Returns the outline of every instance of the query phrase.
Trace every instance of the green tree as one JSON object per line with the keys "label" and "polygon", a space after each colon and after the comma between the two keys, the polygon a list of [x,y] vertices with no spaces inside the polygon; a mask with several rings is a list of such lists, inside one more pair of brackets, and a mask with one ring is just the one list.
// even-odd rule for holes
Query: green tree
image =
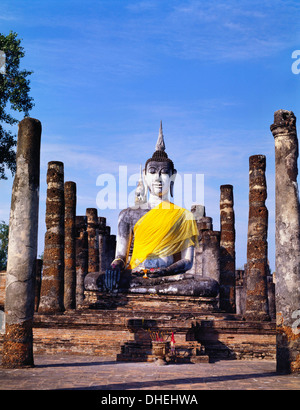
{"label": "green tree", "polygon": [[33,99],[29,95],[30,89],[28,76],[32,74],[32,71],[20,70],[20,61],[25,55],[23,47],[21,45],[21,39],[17,38],[18,34],[12,31],[6,36],[0,33],[0,47],[2,59],[5,65],[5,72],[0,72],[0,179],[7,179],[5,172],[5,166],[14,174],[15,172],[15,157],[16,135],[11,131],[11,127],[19,121],[10,114],[14,111],[23,112],[25,117],[29,115],[29,111],[34,107]]}
{"label": "green tree", "polygon": [[8,240],[9,227],[3,220],[0,224],[0,271],[2,270],[6,270],[7,260]]}

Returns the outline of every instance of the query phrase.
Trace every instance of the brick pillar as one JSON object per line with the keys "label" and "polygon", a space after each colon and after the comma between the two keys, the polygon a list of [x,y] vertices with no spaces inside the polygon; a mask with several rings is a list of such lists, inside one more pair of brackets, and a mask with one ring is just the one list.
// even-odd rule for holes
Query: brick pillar
{"label": "brick pillar", "polygon": [[220,227],[221,231],[220,240],[220,309],[230,313],[235,313],[236,309],[235,296],[235,224],[233,192],[233,185],[222,185],[220,188]]}
{"label": "brick pillar", "polygon": [[88,273],[95,272],[99,272],[99,238],[98,240],[99,232],[98,224],[97,209],[95,208],[87,208],[86,211],[87,221],[88,243]]}
{"label": "brick pillar", "polygon": [[48,163],[47,181],[46,216],[46,228],[44,254],[44,262],[40,301],[39,309],[39,313],[48,314],[62,312],[64,309],[63,299],[64,301],[64,210],[64,166],[63,162],[53,161]]}
{"label": "brick pillar", "polygon": [[64,220],[65,228],[64,255],[64,305],[65,309],[76,309],[76,245],[75,228],[76,220],[75,222],[76,214],[76,183],[71,181],[66,181],[64,187],[65,209],[65,222]]}
{"label": "brick pillar", "polygon": [[105,234],[106,230],[106,218],[102,217],[98,217],[99,229],[99,271],[101,272],[105,272],[106,268],[106,259],[105,255],[106,251],[106,238]]}
{"label": "brick pillar", "polygon": [[267,190],[265,174],[266,164],[266,157],[263,155],[254,155],[249,158],[249,213],[248,230],[247,253],[246,297],[245,318],[248,320],[255,320],[259,321],[270,320],[269,314],[268,303],[267,277],[268,273],[268,245],[267,241],[268,223],[268,211],[265,205],[265,201],[267,197]]}
{"label": "brick pillar", "polygon": [[299,203],[297,177],[298,173],[297,161],[298,157],[298,141],[296,127],[296,118],[292,111],[280,110],[274,113],[274,123],[270,127],[275,140],[275,174],[276,196],[276,283],[275,287],[276,297],[277,348],[277,371],[283,373],[300,372],[300,333],[295,324],[299,320],[300,300],[300,254]]}
{"label": "brick pillar", "polygon": [[32,367],[34,364],[32,326],[34,311],[35,266],[37,254],[38,224],[39,196],[41,124],[38,120],[31,118],[26,118],[19,123],[16,159],[16,172],[13,184],[12,193],[9,227],[8,259],[7,264],[5,310],[6,333],[4,338],[2,366],[8,368]]}
{"label": "brick pillar", "polygon": [[84,297],[84,279],[87,274],[88,270],[88,236],[87,229],[87,216],[76,216],[76,308],[80,307],[83,303]]}

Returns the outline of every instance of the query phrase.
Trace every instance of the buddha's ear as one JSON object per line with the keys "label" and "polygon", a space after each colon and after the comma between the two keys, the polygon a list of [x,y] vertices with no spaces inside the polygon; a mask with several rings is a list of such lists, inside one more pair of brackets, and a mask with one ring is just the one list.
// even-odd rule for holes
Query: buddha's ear
{"label": "buddha's ear", "polygon": [[173,173],[170,180],[170,195],[173,199],[174,193],[174,184],[177,173],[177,170],[174,169]]}
{"label": "buddha's ear", "polygon": [[174,181],[173,179],[170,183],[170,195],[173,199],[174,193]]}

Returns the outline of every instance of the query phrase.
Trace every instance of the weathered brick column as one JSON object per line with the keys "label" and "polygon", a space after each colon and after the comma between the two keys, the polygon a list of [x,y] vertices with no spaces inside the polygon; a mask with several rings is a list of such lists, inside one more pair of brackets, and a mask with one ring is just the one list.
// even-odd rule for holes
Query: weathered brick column
{"label": "weathered brick column", "polygon": [[102,217],[98,217],[99,229],[99,271],[104,273],[107,267],[106,258],[106,250],[107,246],[106,242],[107,238],[105,234],[106,230],[106,218]]}
{"label": "weathered brick column", "polygon": [[84,297],[84,279],[88,271],[88,234],[86,230],[87,228],[87,216],[76,216],[76,308],[80,307],[83,303]]}
{"label": "weathered brick column", "polygon": [[3,347],[2,366],[8,368],[30,367],[34,365],[32,326],[34,312],[35,288],[35,266],[37,254],[38,224],[39,196],[41,122],[32,118],[26,118],[19,123],[16,162],[16,172],[13,184],[12,193],[9,227],[8,259],[7,264],[5,310],[6,330]]}
{"label": "weathered brick column", "polygon": [[88,243],[88,273],[95,272],[99,272],[99,237],[98,239],[99,233],[98,223],[97,208],[87,208],[86,211],[87,221]]}
{"label": "weathered brick column", "polygon": [[76,309],[76,239],[75,235],[76,225],[76,183],[68,180],[64,185],[65,211],[65,224],[64,229],[65,229],[64,252],[64,305],[65,309]]}
{"label": "weathered brick column", "polygon": [[270,320],[269,314],[268,303],[267,277],[268,273],[268,245],[267,241],[268,223],[268,211],[265,205],[267,194],[267,189],[265,173],[266,167],[266,157],[263,155],[254,155],[249,158],[249,211],[248,230],[247,253],[246,295],[245,319],[250,320],[255,320],[259,321]]}
{"label": "weathered brick column", "polygon": [[298,157],[298,141],[296,127],[296,118],[292,111],[280,110],[274,113],[274,123],[270,127],[275,140],[275,159],[276,209],[276,283],[275,287],[276,297],[277,348],[277,371],[283,373],[300,372],[300,336],[299,327],[296,329],[295,322],[299,319],[300,301],[300,252],[299,203],[297,177],[298,173],[297,161]]}
{"label": "weathered brick column", "polygon": [[220,185],[220,228],[221,232],[220,239],[220,309],[230,313],[235,313],[236,309],[235,294],[235,222],[233,192],[233,185]]}
{"label": "weathered brick column", "polygon": [[48,314],[62,312],[64,309],[63,299],[64,301],[64,167],[63,162],[53,161],[48,163],[47,181],[46,216],[46,228],[44,254],[44,262],[40,301],[39,309],[39,313],[43,313]]}

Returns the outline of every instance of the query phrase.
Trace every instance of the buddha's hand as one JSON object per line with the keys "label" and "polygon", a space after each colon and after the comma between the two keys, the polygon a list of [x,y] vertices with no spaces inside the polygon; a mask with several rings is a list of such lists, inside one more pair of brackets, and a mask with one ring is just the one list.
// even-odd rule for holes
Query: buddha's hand
{"label": "buddha's hand", "polygon": [[170,274],[167,268],[153,268],[148,271],[147,276],[150,278],[154,278],[166,276]]}
{"label": "buddha's hand", "polygon": [[107,269],[105,272],[104,280],[105,290],[109,292],[117,292],[119,285],[121,270],[119,269]]}
{"label": "buddha's hand", "polygon": [[111,268],[106,270],[105,273],[104,282],[106,290],[107,291],[111,292],[115,292],[118,290],[121,273],[125,266],[125,262],[121,258],[117,258],[111,263]]}

